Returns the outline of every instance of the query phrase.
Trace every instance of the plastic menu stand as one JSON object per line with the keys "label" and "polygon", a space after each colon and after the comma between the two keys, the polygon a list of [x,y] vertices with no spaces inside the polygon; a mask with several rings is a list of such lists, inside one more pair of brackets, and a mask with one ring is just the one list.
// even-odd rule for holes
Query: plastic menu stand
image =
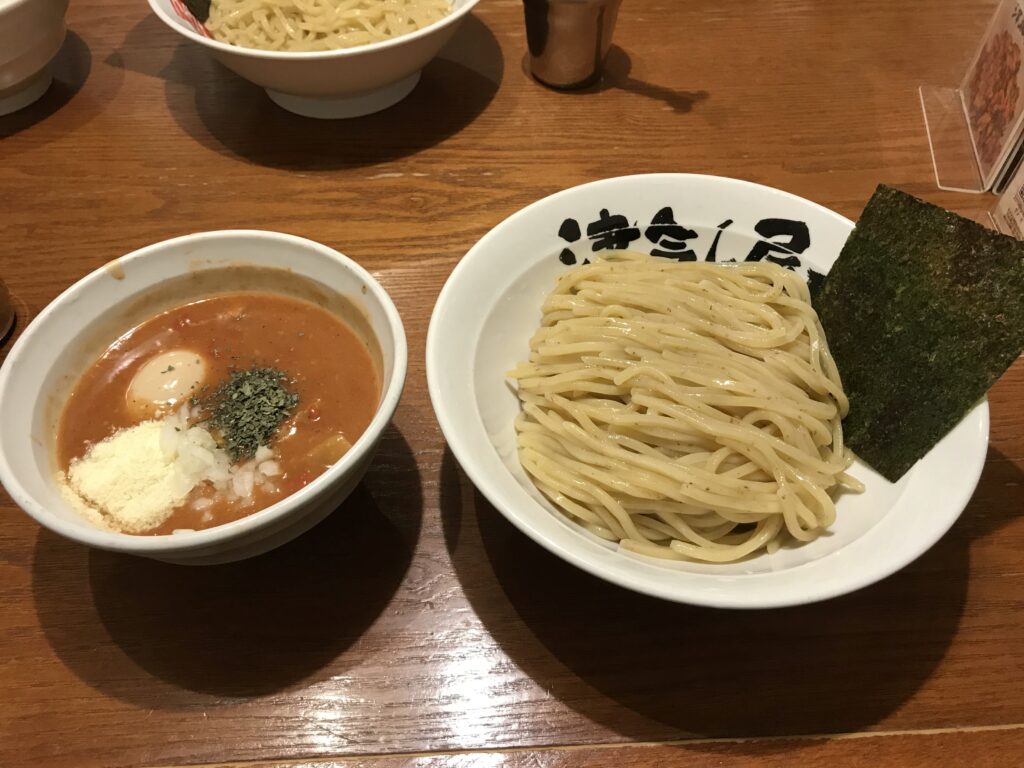
{"label": "plastic menu stand", "polygon": [[971,137],[964,105],[960,89],[927,85],[918,88],[937,186],[944,190],[978,193],[987,191],[983,182],[976,154]]}
{"label": "plastic menu stand", "polygon": [[1002,192],[1008,180],[1020,164],[1024,137],[1024,0],[1001,0],[991,18],[978,48],[958,87],[920,86],[919,93],[937,184],[940,189],[975,193],[987,191]]}

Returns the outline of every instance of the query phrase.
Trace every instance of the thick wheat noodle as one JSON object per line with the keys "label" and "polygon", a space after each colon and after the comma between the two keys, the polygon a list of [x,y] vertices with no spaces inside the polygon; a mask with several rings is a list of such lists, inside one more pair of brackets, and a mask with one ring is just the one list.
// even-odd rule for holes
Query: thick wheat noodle
{"label": "thick wheat noodle", "polygon": [[211,35],[219,41],[244,47],[277,51],[321,51],[354,47],[382,41],[413,32],[439,20],[451,11],[451,0],[212,0],[206,26]]}
{"label": "thick wheat noodle", "polygon": [[804,280],[771,263],[714,264],[686,263],[624,252],[567,271],[544,303],[542,325],[530,342],[530,359],[511,372],[523,407],[515,422],[520,462],[539,490],[570,518],[597,535],[634,552],[662,558],[730,562],[795,541],[811,541],[836,519],[831,491],[841,486],[859,492],[861,484],[845,473],[853,459],[843,444],[841,421],[849,406]]}

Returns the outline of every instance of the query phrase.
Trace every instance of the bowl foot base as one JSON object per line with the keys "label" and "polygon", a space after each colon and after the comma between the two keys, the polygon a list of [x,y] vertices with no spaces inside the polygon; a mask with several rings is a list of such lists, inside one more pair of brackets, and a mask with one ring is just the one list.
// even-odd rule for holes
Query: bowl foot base
{"label": "bowl foot base", "polygon": [[302,116],[321,119],[344,119],[358,117],[378,112],[392,106],[402,100],[414,89],[420,78],[420,73],[416,72],[411,76],[378,89],[350,96],[321,98],[292,95],[266,88],[267,95],[279,106],[286,110]]}
{"label": "bowl foot base", "polygon": [[48,68],[23,83],[7,91],[0,92],[0,116],[10,114],[31,105],[43,96],[49,88],[52,82],[52,77]]}

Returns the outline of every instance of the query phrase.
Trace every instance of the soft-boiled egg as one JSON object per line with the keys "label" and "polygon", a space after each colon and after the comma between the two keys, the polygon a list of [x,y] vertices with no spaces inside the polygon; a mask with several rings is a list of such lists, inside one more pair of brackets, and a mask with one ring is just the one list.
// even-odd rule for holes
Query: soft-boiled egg
{"label": "soft-boiled egg", "polygon": [[129,410],[137,416],[149,418],[164,410],[172,408],[198,392],[206,377],[208,367],[201,354],[185,349],[176,349],[159,354],[144,364],[137,372],[129,385],[126,400]]}

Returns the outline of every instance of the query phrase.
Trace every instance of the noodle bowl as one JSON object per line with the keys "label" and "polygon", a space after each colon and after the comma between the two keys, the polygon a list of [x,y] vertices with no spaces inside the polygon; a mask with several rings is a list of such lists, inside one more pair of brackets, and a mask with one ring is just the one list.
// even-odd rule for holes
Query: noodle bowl
{"label": "noodle bowl", "polygon": [[277,51],[322,51],[356,47],[383,41],[413,32],[434,23],[451,12],[450,0],[212,0],[206,27],[216,40],[243,47]]}
{"label": "noodle bowl", "polygon": [[841,421],[849,405],[804,281],[798,275],[766,262],[729,265],[675,262],[639,254],[619,253],[566,272],[544,304],[542,327],[530,341],[531,358],[511,371],[523,409],[515,421],[520,462],[538,489],[574,522],[630,551],[663,558],[727,563],[792,542],[810,541],[835,521],[835,504],[828,492],[838,488],[860,491],[862,486],[845,472],[854,459],[843,444]]}

